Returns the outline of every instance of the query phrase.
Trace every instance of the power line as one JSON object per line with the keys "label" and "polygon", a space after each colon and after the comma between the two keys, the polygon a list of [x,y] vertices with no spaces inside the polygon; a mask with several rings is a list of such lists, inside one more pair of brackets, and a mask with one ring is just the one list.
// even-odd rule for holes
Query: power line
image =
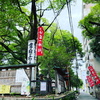
{"label": "power line", "polygon": [[[67,2],[67,0],[66,1],[67,3],[68,13],[69,17],[69,21],[72,34],[72,37],[74,45],[73,44],[74,48],[73,46],[74,50],[76,59],[75,58],[76,62],[76,68],[77,80],[78,78],[78,72],[77,67],[78,69],[78,63],[77,54],[75,41],[74,36],[74,32],[73,25],[71,12],[71,8],[70,3]],[[76,91],[78,89],[76,86]]]}
{"label": "power line", "polygon": [[[57,13],[55,17],[49,26],[45,31],[47,31],[52,24],[54,22],[61,12],[65,5],[64,3],[60,9]],[[50,1],[49,1],[50,2]],[[53,6],[52,7],[53,7]],[[54,9],[54,8],[53,8]]]}
{"label": "power line", "polygon": [[[75,51],[75,46],[74,33],[73,23],[72,18],[71,11],[70,0],[66,0],[68,12],[69,18],[69,22],[71,30],[73,42],[73,47]],[[65,5],[64,3],[63,5],[60,10],[59,10],[57,14],[55,14],[55,11],[53,6],[51,0],[49,0],[49,4],[50,2],[51,7],[53,10],[53,12],[55,16],[53,20],[49,26],[45,31],[49,30],[48,29],[56,19],[57,23],[57,24],[60,30],[60,31],[62,38],[64,45],[65,43],[65,42],[62,35],[62,31],[59,26],[59,23],[57,19],[58,15],[60,14],[62,10]],[[53,35],[54,37],[55,32]]]}
{"label": "power line", "polygon": [[71,30],[71,32],[74,36],[74,31],[72,18],[71,11],[70,1],[69,3],[68,0],[66,0],[68,12],[69,17],[69,21]]}
{"label": "power line", "polygon": [[73,42],[73,49],[75,50],[73,50],[75,53],[75,57],[76,55],[76,48],[74,36],[74,31],[72,18],[71,11],[70,1],[68,0],[66,0],[68,12],[69,17],[69,21],[71,30]]}
{"label": "power line", "polygon": [[[58,29],[59,27],[62,38],[64,45],[65,43],[65,42],[62,35],[62,30],[61,29],[58,21],[57,18],[56,18]],[[49,0],[51,6],[53,10],[54,15],[56,16],[55,13],[54,7],[53,6],[51,0]],[[65,5],[65,4],[64,3],[64,5]]]}

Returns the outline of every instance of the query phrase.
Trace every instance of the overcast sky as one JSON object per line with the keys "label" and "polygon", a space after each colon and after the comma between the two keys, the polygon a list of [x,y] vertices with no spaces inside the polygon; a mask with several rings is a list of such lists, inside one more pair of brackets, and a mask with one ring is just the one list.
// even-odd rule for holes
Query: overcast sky
{"label": "overcast sky", "polygon": [[[81,21],[82,15],[82,0],[73,0],[76,2],[71,3],[71,13],[72,11],[71,15],[72,13],[72,17],[74,32],[74,36],[78,38],[81,43],[82,43],[81,29],[79,28],[78,27],[78,23],[80,19]],[[58,18],[57,19],[58,22],[61,29],[70,31],[71,32],[69,21],[68,13],[67,6],[60,14]],[[50,22],[54,19],[55,15],[54,15],[53,11],[47,11],[45,12],[43,17],[47,18]],[[30,11],[31,8],[31,5],[30,3],[27,7]],[[45,9],[46,4],[44,7]]]}
{"label": "overcast sky", "polygon": [[[74,36],[78,38],[81,43],[82,43],[81,29],[79,28],[78,27],[78,23],[80,19],[81,21],[82,15],[82,0],[75,0],[75,2],[71,4],[71,8],[72,12],[71,10],[72,14],[73,25],[74,31]],[[70,27],[68,15],[68,14],[67,10],[68,12],[67,8],[67,6],[61,13],[57,19],[59,23],[60,28],[66,30],[70,31],[71,33]],[[46,18],[50,20],[48,21],[52,21],[54,17],[54,16],[53,12],[46,12],[45,15]]]}
{"label": "overcast sky", "polygon": [[[77,37],[80,42],[83,43],[81,33],[82,30],[78,27],[78,23],[82,18],[82,0],[74,0],[76,1],[72,3],[71,6],[71,10],[72,14],[71,12],[72,16],[73,26],[74,32],[74,36]],[[57,19],[57,20],[59,23],[60,28],[64,30],[67,30],[71,32],[69,21],[68,13],[67,6],[61,13]],[[50,21],[52,21],[54,18],[54,13],[52,12],[46,12],[45,14],[45,18],[46,18]],[[81,61],[77,62],[83,65],[79,68],[82,70],[85,70],[84,63],[81,62]],[[76,72],[76,69],[73,70]],[[74,66],[76,66],[75,64]]]}

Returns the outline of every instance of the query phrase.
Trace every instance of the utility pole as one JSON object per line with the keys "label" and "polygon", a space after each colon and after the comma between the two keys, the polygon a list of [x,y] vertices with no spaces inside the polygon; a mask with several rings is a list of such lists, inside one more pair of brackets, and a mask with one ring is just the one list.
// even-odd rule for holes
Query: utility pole
{"label": "utility pole", "polygon": [[[37,20],[36,7],[36,3],[35,5],[36,0],[32,0],[31,4],[31,8],[30,21],[30,40],[34,41],[34,49],[33,47],[34,51],[33,49],[34,55],[33,59],[34,57],[34,61],[30,63],[37,63],[36,50],[37,36]],[[30,78],[31,78],[30,81],[35,80],[36,80],[36,76],[37,72],[36,74],[37,70],[37,68],[38,64],[36,67],[32,67],[30,70],[31,73]],[[35,92],[36,84],[37,83],[30,82],[30,89],[31,87],[30,92],[32,93],[34,90]]]}
{"label": "utility pole", "polygon": [[37,0],[32,0],[31,10],[30,21],[31,30],[30,35],[30,39],[34,39],[36,44],[37,41],[37,23],[38,25],[37,20],[36,7],[35,1]]}
{"label": "utility pole", "polygon": [[[77,54],[76,56],[76,71],[77,81],[78,79],[78,63]],[[78,90],[78,87],[76,85],[76,90]]]}

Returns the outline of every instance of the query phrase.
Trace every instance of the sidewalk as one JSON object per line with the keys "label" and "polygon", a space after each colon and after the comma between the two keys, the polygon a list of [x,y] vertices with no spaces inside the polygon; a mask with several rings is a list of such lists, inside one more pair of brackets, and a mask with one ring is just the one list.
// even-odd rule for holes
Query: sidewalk
{"label": "sidewalk", "polygon": [[77,99],[78,100],[99,100],[89,94],[84,92],[81,92]]}
{"label": "sidewalk", "polygon": [[22,97],[24,96],[20,97],[14,96],[10,97],[4,96],[5,97],[1,96],[0,95],[0,100],[54,100],[52,99],[56,100],[60,100],[66,96],[65,94],[62,94],[58,95],[53,95],[55,96],[50,95],[44,96],[30,97]]}

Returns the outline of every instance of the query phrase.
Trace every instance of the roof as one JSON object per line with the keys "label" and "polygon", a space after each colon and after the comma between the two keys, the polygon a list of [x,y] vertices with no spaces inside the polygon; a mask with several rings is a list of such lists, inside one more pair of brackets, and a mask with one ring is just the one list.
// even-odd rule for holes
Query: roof
{"label": "roof", "polygon": [[5,69],[16,68],[16,69],[20,68],[33,67],[37,66],[39,64],[34,64],[36,63],[32,64],[24,64],[14,65],[10,65],[0,66],[0,69]]}
{"label": "roof", "polygon": [[61,75],[68,75],[68,74],[67,70],[59,67],[54,67],[54,71],[55,70]]}
{"label": "roof", "polygon": [[63,78],[64,80],[68,80],[69,74],[70,73],[66,71],[68,70],[58,67],[57,68],[55,65],[54,70],[56,70],[58,74],[60,74]]}

